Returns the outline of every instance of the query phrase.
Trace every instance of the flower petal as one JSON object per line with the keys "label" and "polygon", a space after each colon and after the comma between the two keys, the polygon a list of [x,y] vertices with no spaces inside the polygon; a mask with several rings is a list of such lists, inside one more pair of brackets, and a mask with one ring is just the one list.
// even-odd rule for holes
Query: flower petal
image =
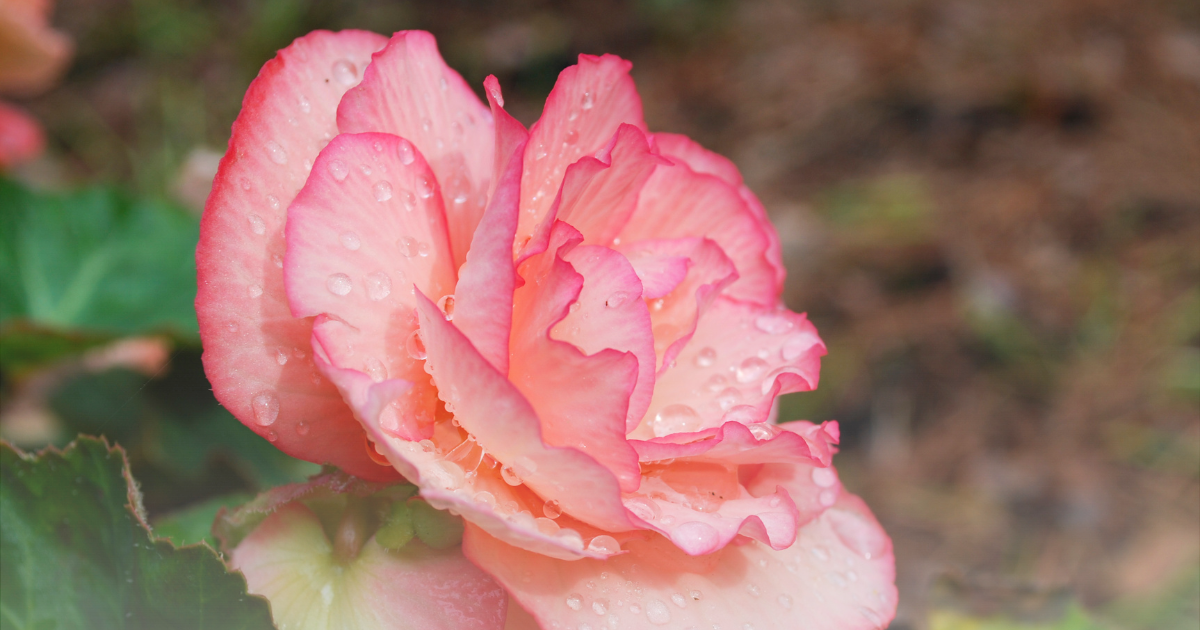
{"label": "flower petal", "polygon": [[35,158],[44,150],[45,142],[44,133],[36,120],[21,109],[13,105],[0,101],[0,169],[6,169]]}
{"label": "flower petal", "polygon": [[829,466],[835,450],[837,428],[826,433],[825,426],[804,422],[794,422],[779,426],[762,423],[749,426],[739,422],[726,422],[719,427],[693,433],[679,433],[650,440],[629,440],[638,453],[640,461],[646,462],[686,458],[692,461],[713,462],[735,465],[771,463],[815,463],[821,466]]}
{"label": "flower petal", "polygon": [[366,630],[411,627],[435,630],[499,630],[504,628],[508,598],[503,589],[462,555],[460,549],[435,550],[414,539],[397,552],[382,548],[373,537],[364,544],[357,559],[345,565],[339,564],[319,518],[305,505],[295,501],[272,513],[230,553],[231,566],[245,574],[250,592],[268,597],[275,623],[281,628]]}
{"label": "flower petal", "polygon": [[419,299],[418,310],[421,322],[421,334],[428,352],[427,368],[437,382],[439,394],[464,429],[477,439],[479,444],[499,461],[513,467],[527,486],[544,499],[558,501],[563,511],[586,523],[608,531],[622,531],[633,529],[619,500],[618,481],[612,473],[590,456],[576,449],[547,446],[542,437],[540,424],[532,406],[511,383],[494,369],[453,325],[445,320],[435,305],[426,299]]}
{"label": "flower petal", "polygon": [[568,166],[584,156],[594,155],[608,144],[621,124],[628,124],[645,131],[641,101],[629,73],[631,63],[612,55],[596,56],[580,55],[577,64],[563,70],[547,99],[541,118],[530,128],[530,140],[525,153],[525,172],[522,179],[521,197],[523,210],[517,234],[519,242],[532,235],[549,212]]}
{"label": "flower petal", "polygon": [[692,337],[700,317],[722,290],[737,279],[737,273],[732,262],[713,240],[699,238],[674,239],[638,241],[621,245],[620,250],[637,259],[661,257],[670,259],[682,257],[687,263],[687,272],[683,279],[666,294],[650,301],[650,313],[652,321],[655,351],[658,358],[657,364],[660,371],[670,364]]}
{"label": "flower petal", "polygon": [[738,189],[717,176],[696,172],[680,160],[675,165],[658,167],[642,189],[637,206],[619,235],[622,242],[650,239],[666,239],[686,237],[702,237],[713,239],[733,261],[739,277],[724,293],[734,298],[762,305],[772,305],[782,289],[782,282],[769,256],[774,229],[742,196]]}
{"label": "flower petal", "polygon": [[835,506],[802,528],[794,545],[779,552],[759,543],[732,544],[710,555],[689,556],[661,537],[626,542],[630,553],[603,561],[587,560],[564,562],[526,552],[507,545],[468,525],[464,538],[464,554],[502,583],[516,602],[535,616],[542,627],[576,628],[585,623],[599,628],[610,624],[631,630],[650,630],[663,627],[804,628],[814,630],[861,630],[885,628],[895,612],[894,561],[890,541],[860,499],[844,494]]}
{"label": "flower petal", "polygon": [[523,126],[505,112],[500,104],[500,88],[494,76],[488,76],[485,85],[495,122],[497,151],[494,173],[494,189],[484,214],[476,230],[455,290],[455,324],[502,375],[508,373],[510,335],[516,274],[513,258],[513,241],[518,219],[521,169],[521,157],[528,135]]}
{"label": "flower petal", "polygon": [[[452,294],[455,281],[440,194],[429,166],[407,140],[388,134],[340,134],[321,152],[307,182],[289,209],[284,269],[289,301],[295,317],[325,316],[314,325],[314,352],[321,349],[332,367],[355,370],[376,382],[399,378],[415,384],[396,402],[405,434],[415,438],[417,426],[433,423],[437,399],[419,356],[412,355],[410,338],[416,328],[414,287],[436,296]],[[327,372],[349,402],[356,395],[347,388],[350,383]]]}
{"label": "flower petal", "polygon": [[582,449],[614,473],[625,491],[636,490],[640,478],[636,455],[625,439],[634,394],[639,395],[637,419],[647,404],[653,388],[653,352],[649,331],[649,314],[640,298],[641,286],[624,257],[609,249],[592,246],[575,247],[583,237],[564,222],[556,224],[549,250],[524,262],[519,270],[525,283],[514,296],[514,319],[511,380],[537,411],[545,441],[550,445]]}
{"label": "flower petal", "polygon": [[445,64],[438,51],[434,36],[424,31],[397,32],[365,69],[361,85],[347,92],[337,110],[337,126],[342,133],[385,132],[408,138],[425,156],[436,174],[445,198],[455,270],[463,262],[477,224],[484,210],[493,167],[494,137],[491,115],[461,76]]}
{"label": "flower petal", "polygon": [[675,433],[687,433],[720,426],[725,421],[752,423],[765,422],[777,394],[813,390],[818,382],[820,359],[825,353],[825,348],[812,324],[803,315],[734,301],[721,296],[701,316],[694,335],[673,364],[659,373],[655,387],[654,398],[643,422],[630,436],[637,439],[649,439]]}
{"label": "flower petal", "polygon": [[396,478],[396,472],[373,463],[363,451],[363,434],[336,388],[319,378],[310,360],[311,321],[293,318],[286,299],[282,269],[285,211],[309,175],[309,165],[336,131],[334,108],[348,86],[334,79],[334,66],[340,60],[363,65],[386,40],[365,31],[315,32],[295,41],[265,65],[249,89],[206,205],[197,252],[198,291],[196,305],[204,349],[205,369],[218,401],[246,425],[274,441],[276,446],[293,456],[320,463],[329,462],[362,477],[379,480]]}

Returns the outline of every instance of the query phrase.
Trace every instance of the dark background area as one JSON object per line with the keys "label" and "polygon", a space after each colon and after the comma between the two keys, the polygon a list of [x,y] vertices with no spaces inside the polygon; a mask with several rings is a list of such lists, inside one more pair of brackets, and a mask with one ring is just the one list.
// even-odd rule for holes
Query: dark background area
{"label": "dark background area", "polygon": [[[802,0],[649,0],[606,2],[60,0],[52,22],[76,40],[75,60],[56,89],[19,102],[47,126],[49,154],[16,175],[45,189],[102,181],[198,208],[248,83],[274,51],[313,28],[426,29],[437,35],[444,57],[474,86],[494,72],[504,87],[508,110],[527,124],[535,120],[557,74],[580,53],[615,53],[632,60],[651,130],[684,133],[735,161],[776,222],[789,272],[785,301],[793,310],[808,312],[829,347],[818,392],[784,398],[780,419],[840,420],[845,441],[836,463],[847,486],[866,499],[895,540],[901,608],[895,629],[936,627],[939,609],[1022,620],[1051,619],[1073,600],[1111,627],[1195,629],[1200,621],[1200,4],[1192,0]],[[229,421],[210,409],[195,348],[181,348],[161,378],[105,375],[114,383],[69,382],[62,387],[97,387],[140,418],[183,414],[192,427]],[[171,485],[150,474],[146,503],[153,513],[233,490],[251,490],[285,477],[226,458],[200,458]],[[83,394],[60,394],[51,409],[66,417]],[[135,466],[165,465],[149,446],[134,454]],[[236,425],[230,435],[206,428],[209,442],[247,440]],[[237,447],[243,460],[267,457],[257,442]]]}

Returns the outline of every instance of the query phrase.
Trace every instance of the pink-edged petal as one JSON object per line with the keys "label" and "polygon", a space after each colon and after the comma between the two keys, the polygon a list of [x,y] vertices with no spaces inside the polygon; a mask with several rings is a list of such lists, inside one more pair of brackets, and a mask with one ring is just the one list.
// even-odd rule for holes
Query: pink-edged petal
{"label": "pink-edged petal", "polygon": [[344,133],[387,132],[409,139],[425,156],[436,174],[447,203],[446,209],[456,270],[463,261],[477,224],[484,210],[494,163],[494,136],[491,114],[457,72],[447,66],[439,54],[434,36],[424,31],[402,31],[395,34],[364,70],[361,84],[347,92],[336,112],[338,128]]}
{"label": "pink-edged petal", "polygon": [[637,206],[619,235],[622,242],[650,239],[671,239],[689,237],[704,237],[715,241],[733,261],[739,277],[724,293],[734,298],[763,305],[772,305],[783,287],[770,253],[774,229],[743,197],[738,188],[716,176],[697,172],[675,157],[676,163],[670,166],[659,165],[641,190]]}
{"label": "pink-edged petal", "polygon": [[494,174],[494,189],[486,210],[475,232],[455,290],[455,324],[490,363],[502,374],[508,374],[509,345],[516,274],[513,258],[513,241],[518,219],[522,153],[528,135],[523,126],[502,109],[499,84],[493,75],[484,82],[495,123],[497,147]]}
{"label": "pink-edged petal", "polygon": [[797,508],[786,489],[781,488],[759,495],[754,495],[736,483],[737,469],[719,464],[689,462],[660,468],[650,467],[637,495],[626,495],[625,504],[639,520],[639,525],[664,535],[690,556],[712,553],[728,545],[740,534],[752,537],[779,550],[793,544],[800,523]]}
{"label": "pink-edged petal", "polygon": [[554,217],[571,225],[584,235],[584,243],[611,246],[637,205],[639,193],[657,167],[667,162],[652,152],[646,136],[642,131],[632,125],[622,124],[613,138],[611,147],[604,150],[596,158],[586,157],[580,160],[598,159],[608,167],[597,171],[585,185],[570,188],[564,187],[561,201]]}
{"label": "pink-edged petal", "polygon": [[639,420],[653,390],[653,349],[649,332],[649,314],[639,297],[642,289],[635,273],[619,253],[597,246],[577,246],[582,237],[567,224],[557,223],[548,251],[524,262],[519,270],[525,283],[515,293],[511,380],[537,411],[546,444],[583,450],[614,473],[624,491],[635,491],[640,480],[636,454],[624,439],[631,417]]}
{"label": "pink-edged petal", "polygon": [[669,292],[650,301],[655,350],[660,371],[671,363],[692,337],[700,317],[722,290],[737,279],[737,272],[732,262],[713,240],[702,238],[683,238],[677,239],[639,241],[622,245],[621,250],[634,258],[685,259],[688,273]]}
{"label": "pink-edged petal", "polygon": [[0,101],[0,169],[6,169],[35,158],[44,150],[45,140],[41,127],[35,119],[21,109],[13,105]]}
{"label": "pink-edged petal", "polygon": [[653,399],[645,419],[630,436],[637,439],[649,439],[677,433],[689,433],[720,426],[723,422],[760,423],[766,421],[775,398],[778,394],[813,390],[818,384],[820,357],[825,354],[825,346],[806,317],[783,309],[771,309],[734,301],[720,296],[702,315],[692,338],[673,363],[658,375]]}
{"label": "pink-edged petal", "polygon": [[470,526],[464,535],[464,554],[503,584],[513,598],[545,628],[609,627],[609,623],[628,630],[656,630],[660,628],[804,628],[812,630],[878,630],[885,627],[895,614],[894,560],[889,540],[863,503],[852,495],[843,495],[835,506],[801,529],[794,545],[781,551],[759,543],[731,544],[712,554],[691,557],[661,537],[626,542],[629,553],[603,561],[562,562],[513,548]]}
{"label": "pink-edged petal", "polygon": [[395,479],[395,471],[372,462],[363,450],[363,433],[336,388],[320,376],[310,359],[311,320],[293,318],[286,299],[282,267],[285,246],[283,231],[287,208],[305,182],[318,153],[336,132],[335,109],[347,86],[335,78],[335,65],[342,60],[363,65],[387,40],[375,34],[359,31],[329,32],[317,31],[295,41],[265,65],[249,88],[205,208],[196,255],[198,277],[197,312],[204,349],[205,370],[218,400],[245,424],[292,456],[320,463],[330,462],[364,479]]}
{"label": "pink-edged petal", "polygon": [[666,296],[680,284],[686,276],[689,268],[689,259],[685,256],[662,255],[649,248],[621,248],[643,285],[643,299],[654,299]]}
{"label": "pink-edged petal", "polygon": [[418,309],[421,322],[421,335],[428,353],[427,369],[437,381],[439,395],[464,429],[469,432],[490,455],[511,468],[529,488],[545,499],[558,501],[562,511],[584,522],[607,531],[625,531],[633,528],[620,502],[618,480],[608,469],[580,450],[549,446],[544,442],[538,417],[525,397],[472,347],[470,343],[441,313],[433,303],[419,298]]}
{"label": "pink-edged petal", "polygon": [[734,164],[725,157],[704,148],[685,136],[676,134],[657,133],[652,136],[660,152],[674,160],[681,161],[697,173],[714,175],[737,189],[739,194],[762,228],[768,240],[765,257],[769,265],[774,269],[777,286],[782,288],[786,275],[786,269],[783,264],[780,239],[765,210],[758,198],[745,184],[740,172]]}
{"label": "pink-edged petal", "polygon": [[525,170],[522,180],[521,203],[523,210],[517,234],[519,242],[532,235],[548,213],[562,182],[567,167],[582,157],[594,155],[608,144],[620,125],[628,124],[645,131],[641,101],[629,75],[630,63],[612,55],[596,56],[580,55],[577,64],[563,70],[546,101],[542,116],[530,129],[530,138],[524,158]]}
{"label": "pink-edged petal", "polygon": [[716,428],[693,433],[677,434],[645,441],[630,440],[641,461],[646,462],[685,458],[694,461],[741,465],[771,463],[802,463],[829,466],[835,450],[837,429],[834,425],[828,433],[824,428],[837,422],[816,425],[806,422],[795,422],[780,426],[761,423],[748,426],[739,422],[727,422]]}
{"label": "pink-edged petal", "polygon": [[367,630],[411,627],[434,630],[500,630],[505,627],[508,598],[504,590],[463,556],[460,549],[434,550],[415,540],[396,552],[382,548],[373,537],[364,544],[358,557],[347,564],[339,563],[319,518],[305,505],[296,501],[280,508],[271,514],[230,553],[231,566],[246,575],[249,592],[267,597],[275,623],[281,628]]}
{"label": "pink-edged petal", "polygon": [[[429,166],[407,140],[388,134],[340,134],[320,153],[308,181],[289,208],[284,268],[288,298],[295,317],[324,316],[313,328],[315,342],[333,367],[354,370],[377,382],[399,378],[415,385],[395,402],[403,423],[414,425],[402,433],[412,436],[416,426],[433,423],[437,399],[419,356],[412,356],[410,338],[416,329],[414,288],[436,296],[452,294],[455,281],[439,191]],[[358,395],[346,389],[350,381],[332,378],[347,399]]]}

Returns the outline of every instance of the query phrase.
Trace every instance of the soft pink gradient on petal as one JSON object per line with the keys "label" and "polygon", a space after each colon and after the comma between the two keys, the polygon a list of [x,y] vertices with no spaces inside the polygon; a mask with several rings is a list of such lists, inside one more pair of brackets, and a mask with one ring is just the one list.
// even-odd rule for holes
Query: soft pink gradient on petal
{"label": "soft pink gradient on petal", "polygon": [[230,565],[245,574],[249,592],[269,597],[275,622],[282,628],[368,630],[413,627],[432,630],[499,630],[505,627],[508,598],[504,590],[463,556],[459,549],[432,550],[416,539],[397,552],[384,549],[372,538],[365,543],[358,558],[344,567],[333,560],[333,549],[316,514],[300,502],[284,505],[270,515],[230,553]]}
{"label": "soft pink gradient on petal", "polygon": [[518,196],[520,191],[521,157],[528,135],[523,126],[502,109],[499,85],[494,76],[489,76],[485,84],[495,123],[497,152],[494,171],[494,188],[487,208],[474,234],[466,260],[459,272],[459,280],[455,290],[454,323],[501,374],[508,374],[510,336],[516,275],[512,248],[519,213]]}
{"label": "soft pink gradient on petal", "polygon": [[530,130],[530,140],[525,154],[521,196],[522,214],[517,234],[519,243],[534,234],[537,226],[544,220],[562,183],[567,167],[582,157],[594,155],[608,144],[620,125],[628,124],[645,131],[641,100],[628,73],[632,63],[612,55],[580,55],[577,64],[563,70],[547,99],[542,115]]}
{"label": "soft pink gradient on petal", "polygon": [[[618,627],[630,630],[654,630],[665,627],[728,628],[808,628],[814,630],[877,630],[885,627],[894,614],[897,600],[891,542],[861,501],[844,493],[833,507],[800,529],[795,545],[780,551],[756,542],[733,543],[709,555],[689,556],[661,536],[625,542],[630,553],[603,561],[564,562],[522,551],[495,540],[477,528],[468,526],[464,539],[464,554],[503,584],[513,598],[545,627],[575,628],[584,622],[600,629],[611,616]],[[598,602],[605,613],[597,617],[594,606]]]}
{"label": "soft pink gradient on petal", "polygon": [[794,422],[783,425],[758,424],[749,426],[739,422],[726,422],[719,427],[693,433],[679,434],[648,440],[631,440],[630,442],[643,462],[686,458],[690,460],[739,465],[771,463],[810,463],[828,467],[836,450],[836,429],[826,433],[825,426],[837,424],[816,425],[806,422]]}
{"label": "soft pink gradient on petal", "polygon": [[41,127],[34,118],[16,106],[0,101],[0,171],[37,158],[44,151],[45,139]]}
{"label": "soft pink gradient on petal", "polygon": [[[606,347],[603,340],[637,338],[640,331],[643,352],[649,348],[649,317],[639,299],[640,285],[630,267],[611,250],[576,247],[582,237],[568,225],[559,222],[551,236],[550,249],[524,262],[519,270],[525,283],[514,295],[514,325],[511,346],[513,355],[510,379],[537,411],[543,437],[548,445],[582,449],[613,472],[625,492],[635,490],[640,479],[636,454],[625,440],[631,393],[636,391],[640,375],[638,355]],[[613,306],[629,310],[611,316],[604,301],[620,290],[625,293],[624,304]],[[590,335],[598,335],[583,348],[573,342]],[[580,249],[578,268],[567,261]],[[599,297],[590,289],[591,285],[603,285]],[[616,333],[600,330],[607,325],[617,327]],[[572,323],[573,316],[580,316],[579,323]]]}
{"label": "soft pink gradient on petal", "polygon": [[584,237],[584,243],[607,246],[614,245],[614,240],[625,225],[637,204],[640,191],[658,166],[667,162],[652,152],[646,135],[633,125],[621,124],[610,145],[603,150],[594,158],[586,157],[581,160],[597,159],[608,167],[596,171],[585,185],[563,189],[563,195],[554,217],[575,227]]}
{"label": "soft pink gradient on petal", "polygon": [[811,390],[817,386],[820,360],[826,349],[811,323],[802,315],[782,309],[766,308],[733,301],[722,296],[714,301],[700,319],[693,337],[671,366],[659,373],[652,402],[645,419],[629,437],[643,440],[655,437],[652,422],[657,414],[672,405],[686,405],[696,414],[690,431],[714,428],[727,421],[754,423],[766,421],[776,395]]}
{"label": "soft pink gradient on petal", "polygon": [[445,198],[455,269],[463,262],[473,234],[485,207],[494,164],[494,134],[491,114],[460,75],[445,64],[438,51],[434,36],[424,31],[402,31],[393,35],[387,46],[373,57],[369,66],[357,66],[362,72],[362,83],[347,92],[337,110],[337,124],[341,133],[388,132],[409,139],[425,156],[436,174]]}
{"label": "soft pink gradient on petal", "polygon": [[285,284],[292,311],[296,317],[325,316],[314,325],[314,338],[333,367],[356,370],[376,381],[399,378],[415,384],[395,404],[403,421],[424,425],[433,423],[437,397],[420,360],[410,355],[409,339],[416,328],[414,288],[434,296],[453,294],[455,280],[440,196],[430,168],[407,140],[386,133],[340,134],[320,154],[306,184],[288,210],[287,251],[284,261]]}
{"label": "soft pink gradient on petal", "polygon": [[586,523],[608,531],[623,531],[632,529],[619,498],[619,488],[616,476],[590,456],[576,449],[547,446],[542,438],[540,424],[532,406],[510,382],[496,371],[452,324],[444,319],[435,304],[420,298],[418,306],[421,323],[421,334],[428,352],[427,368],[437,382],[439,394],[462,427],[478,440],[479,445],[500,462],[513,468],[528,487],[547,500],[557,500],[563,511]]}
{"label": "soft pink gradient on petal", "polygon": [[205,208],[197,251],[198,290],[196,305],[204,351],[205,370],[218,400],[241,421],[292,456],[320,463],[332,463],[355,475],[374,480],[396,479],[397,472],[374,463],[363,450],[363,433],[336,388],[320,376],[311,360],[311,320],[293,318],[283,285],[284,227],[287,208],[304,183],[317,154],[336,133],[335,109],[347,86],[334,78],[334,64],[341,59],[364,66],[373,52],[383,46],[387,39],[364,31],[325,32],[319,30],[295,41],[266,64],[249,88]]}
{"label": "soft pink gradient on petal", "polygon": [[638,241],[621,245],[620,250],[628,256],[644,260],[665,259],[670,260],[683,259],[686,264],[686,275],[666,293],[649,300],[657,365],[660,371],[667,368],[692,337],[700,317],[722,290],[737,279],[737,273],[732,262],[713,240],[702,238],[682,238],[676,239]]}
{"label": "soft pink gradient on petal", "polygon": [[650,239],[669,239],[685,237],[704,237],[715,241],[734,263],[740,278],[724,291],[729,297],[762,305],[772,305],[778,298],[783,285],[770,254],[773,229],[740,194],[739,189],[716,176],[697,172],[681,161],[671,166],[660,165],[642,188],[637,206],[619,235],[622,242]]}

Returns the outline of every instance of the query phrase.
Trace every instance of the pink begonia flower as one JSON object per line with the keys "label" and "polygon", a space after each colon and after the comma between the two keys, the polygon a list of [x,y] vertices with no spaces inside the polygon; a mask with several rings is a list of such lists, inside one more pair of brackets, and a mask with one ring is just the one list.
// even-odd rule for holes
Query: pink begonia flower
{"label": "pink begonia flower", "polygon": [[777,235],[733,164],[679,135],[648,133],[626,60],[585,55],[562,72],[539,120],[528,130],[505,112],[497,80],[485,80],[488,107],[440,57],[431,34],[413,31],[393,35],[313,32],[279,53],[250,86],[202,219],[197,306],[208,374],[218,399],[243,422],[290,454],[377,481],[408,478],[431,505],[461,514],[467,523],[462,551],[508,590],[525,622],[547,628],[727,627],[845,629],[884,627],[896,606],[891,542],[860,500],[844,492],[830,463],[839,438],[836,422],[773,424],[777,395],[815,389],[824,346],[808,319],[787,310],[779,300],[784,276]]}

